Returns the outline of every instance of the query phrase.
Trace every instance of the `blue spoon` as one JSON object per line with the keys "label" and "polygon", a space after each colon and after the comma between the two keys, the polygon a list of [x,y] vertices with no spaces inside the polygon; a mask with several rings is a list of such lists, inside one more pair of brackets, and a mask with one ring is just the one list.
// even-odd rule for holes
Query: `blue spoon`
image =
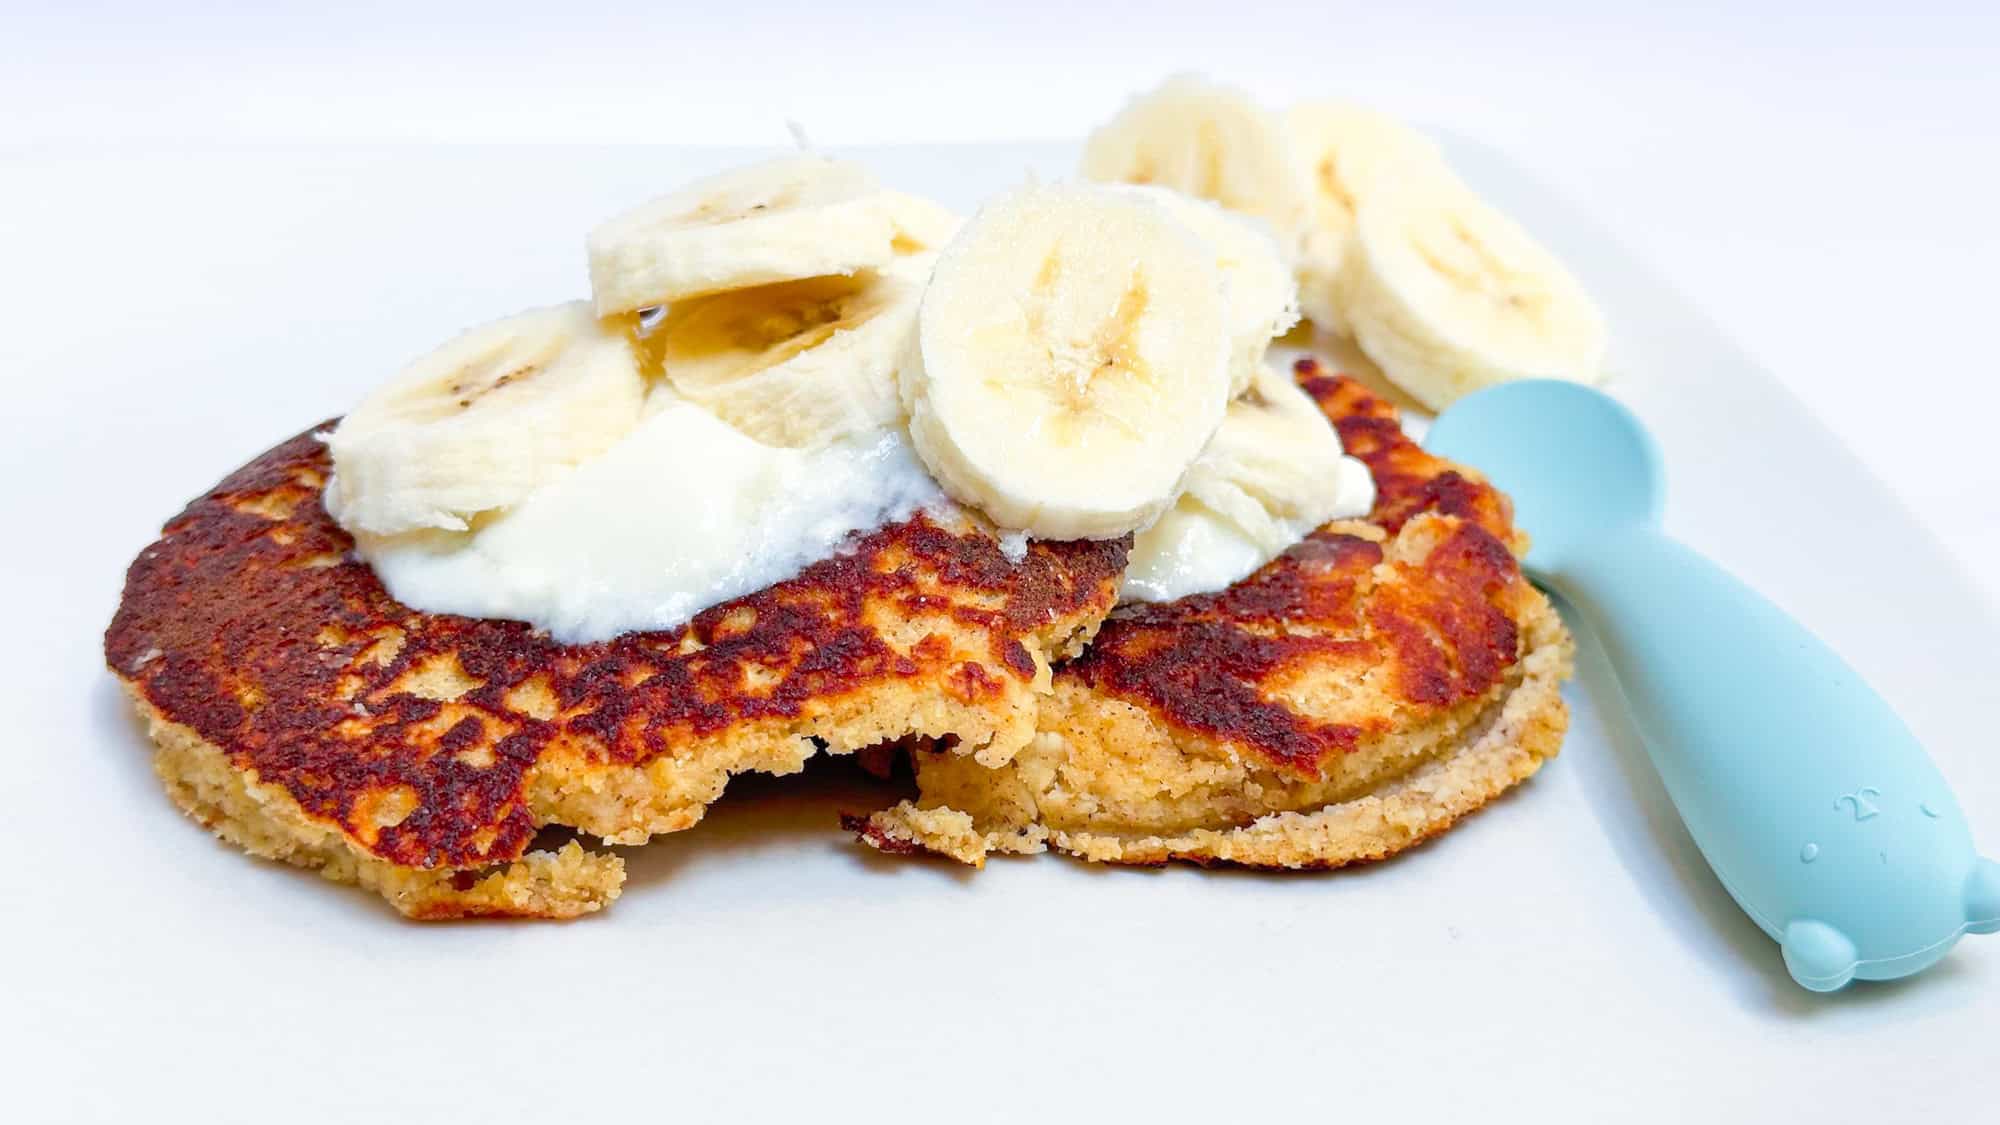
{"label": "blue spoon", "polygon": [[1791,977],[1808,989],[1832,992],[1854,979],[1890,979],[1913,974],[1937,962],[1963,934],[2000,931],[2000,864],[1977,855],[1967,822],[1939,770],[1888,704],[1813,634],[1721,568],[1661,532],[1665,479],[1657,445],[1630,411],[1598,391],[1564,382],[1526,380],[1463,398],[1439,417],[1424,441],[1430,452],[1478,467],[1514,499],[1519,523],[1534,539],[1525,569],[1577,607],[1602,643],[1649,755],[1698,847],[1735,900],[1780,946]]}

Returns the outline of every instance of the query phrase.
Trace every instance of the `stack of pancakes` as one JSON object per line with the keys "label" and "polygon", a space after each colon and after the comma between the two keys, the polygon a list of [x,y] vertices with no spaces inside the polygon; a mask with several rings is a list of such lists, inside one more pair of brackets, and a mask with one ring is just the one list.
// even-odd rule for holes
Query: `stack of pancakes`
{"label": "stack of pancakes", "polygon": [[621,845],[693,826],[738,772],[796,773],[814,753],[907,747],[919,794],[848,826],[885,851],[942,853],[977,865],[987,854],[1055,849],[1096,861],[1153,865],[1175,859],[1292,869],[1333,867],[1382,857],[1434,835],[1532,773],[1559,748],[1568,718],[1557,688],[1569,672],[1570,640],[1547,600],[1522,577],[1509,502],[1471,469],[1428,456],[1404,435],[1393,407],[1306,360],[1295,374],[1376,479],[1377,501],[1366,520],[1331,523],[1225,592],[1113,610],[1130,540],[1032,542],[1025,556],[1010,555],[983,520],[944,509],[883,528],[789,580],[702,613],[681,629],[565,646],[521,623],[426,614],[395,602],[322,506],[328,454],[310,431],[269,450],[190,505],[133,564],[104,646],[157,743],[155,766],[173,800],[193,818],[241,848],[374,889],[410,917],[573,916],[599,909],[620,893],[623,860],[577,843],[534,851],[537,832],[552,825]]}

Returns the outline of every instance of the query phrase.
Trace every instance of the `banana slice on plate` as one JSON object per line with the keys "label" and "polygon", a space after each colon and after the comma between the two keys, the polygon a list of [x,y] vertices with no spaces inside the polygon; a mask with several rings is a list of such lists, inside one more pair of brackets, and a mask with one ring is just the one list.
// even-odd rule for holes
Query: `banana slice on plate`
{"label": "banana slice on plate", "polygon": [[1304,183],[1278,121],[1242,91],[1184,74],[1131,101],[1117,116],[1094,132],[1087,141],[1080,172],[1092,180],[1160,185],[1215,202],[1230,210],[1258,217],[1270,225],[1288,259],[1296,250],[1308,214]]}
{"label": "banana slice on plate", "polygon": [[1185,474],[1222,419],[1229,386],[1227,310],[1215,253],[1162,206],[1113,189],[1084,185],[1022,188],[984,208],[942,253],[920,306],[916,354],[900,373],[913,444],[932,474],[952,497],[982,510],[1000,526],[1048,539],[1110,538],[1146,525],[1172,502]]}
{"label": "banana slice on plate", "polygon": [[1147,185],[1130,185],[1120,188],[1158,202],[1213,249],[1223,280],[1228,307],[1232,347],[1230,395],[1235,396],[1247,389],[1263,365],[1263,359],[1272,339],[1284,335],[1299,319],[1298,290],[1290,267],[1272,231],[1259,219],[1230,212],[1212,202],[1170,189]]}
{"label": "banana slice on plate", "polygon": [[817,277],[716,294],[674,304],[641,344],[680,397],[705,407],[742,432],[768,446],[809,447],[896,423],[902,417],[896,369],[908,354],[931,255],[914,255],[903,269]]}
{"label": "banana slice on plate", "polygon": [[511,506],[557,474],[608,449],[638,423],[646,385],[625,334],[597,320],[586,301],[529,310],[472,330],[413,362],[354,409],[326,437],[335,471],[324,498],[329,511],[348,530],[388,535],[427,529],[464,530],[477,515]]}
{"label": "banana slice on plate", "polygon": [[1592,384],[1601,380],[1607,333],[1603,317],[1578,280],[1521,227],[1452,180],[1417,185],[1406,181],[1395,191],[1369,196],[1360,207],[1355,240],[1342,284],[1348,319],[1359,347],[1391,380],[1432,409],[1441,410],[1459,397],[1495,383],[1524,378],[1556,378]]}
{"label": "banana slice on plate", "polygon": [[869,172],[855,164],[810,154],[795,154],[720,173],[607,221],[588,234],[587,251],[597,312],[603,317],[717,292],[803,278],[849,273],[885,265],[897,255],[897,239],[912,239],[903,226],[922,227],[925,217],[906,214],[900,226],[896,208]]}
{"label": "banana slice on plate", "polygon": [[1384,115],[1350,103],[1321,101],[1297,104],[1283,117],[1283,128],[1295,160],[1306,179],[1310,221],[1301,243],[1298,268],[1301,302],[1315,326],[1337,335],[1349,334],[1338,288],[1342,265],[1352,239],[1361,200],[1409,179],[1427,183],[1451,177],[1439,148],[1421,134]]}

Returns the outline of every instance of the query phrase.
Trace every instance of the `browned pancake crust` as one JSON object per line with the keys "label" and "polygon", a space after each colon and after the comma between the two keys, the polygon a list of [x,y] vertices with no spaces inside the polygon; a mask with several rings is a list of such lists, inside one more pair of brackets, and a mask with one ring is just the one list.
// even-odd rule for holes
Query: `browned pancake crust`
{"label": "browned pancake crust", "polygon": [[[1330,523],[1228,590],[1167,603],[1121,608],[1104,624],[1089,652],[1057,670],[1053,698],[1040,710],[1041,737],[1003,772],[918,755],[921,800],[853,825],[875,846],[904,851],[918,845],[975,861],[988,850],[1038,850],[1044,840],[1094,858],[1148,863],[1173,858],[1317,866],[1342,864],[1382,843],[1347,824],[1337,842],[1320,826],[1253,847],[1228,836],[1274,815],[1295,816],[1399,789],[1398,847],[1438,832],[1460,813],[1527,775],[1559,744],[1566,715],[1555,687],[1567,670],[1569,640],[1546,600],[1523,577],[1514,552],[1526,549],[1507,498],[1472,471],[1430,455],[1404,434],[1396,410],[1351,379],[1331,376],[1307,359],[1295,373],[1375,479],[1378,497],[1366,520]],[[1480,763],[1440,764],[1476,744]],[[1452,789],[1449,802],[1425,795]],[[1515,715],[1501,712],[1518,695]]]}
{"label": "browned pancake crust", "polygon": [[122,602],[105,636],[105,657],[154,719],[186,728],[263,786],[280,788],[308,818],[334,826],[364,855],[408,868],[482,868],[520,858],[542,822],[524,789],[553,752],[572,769],[631,767],[699,753],[706,742],[739,730],[771,728],[797,737],[818,732],[800,721],[888,686],[977,708],[1046,681],[1047,661],[1085,635],[1110,607],[1129,542],[1033,543],[1024,562],[1008,561],[991,534],[969,524],[953,529],[921,516],[876,532],[791,580],[703,613],[686,627],[587,645],[561,645],[521,623],[418,613],[392,599],[320,503],[330,463],[312,430],[271,449],[192,503],[129,568]]}
{"label": "browned pancake crust", "polygon": [[1426,452],[1403,431],[1398,410],[1354,379],[1328,374],[1318,362],[1309,358],[1295,364],[1295,379],[1317,402],[1339,432],[1345,452],[1367,464],[1376,487],[1376,501],[1366,520],[1389,534],[1399,531],[1409,520],[1422,513],[1457,517],[1478,526],[1519,554],[1526,551],[1526,538],[1513,525],[1512,505],[1505,495],[1462,467]]}
{"label": "browned pancake crust", "polygon": [[[1327,758],[1352,751],[1366,735],[1381,733],[1427,710],[1444,711],[1488,694],[1518,655],[1520,596],[1527,586],[1504,539],[1513,535],[1510,502],[1496,489],[1425,453],[1402,433],[1394,411],[1351,380],[1323,377],[1309,359],[1300,370],[1301,381],[1339,427],[1346,449],[1369,466],[1379,493],[1369,521],[1391,535],[1425,512],[1460,517],[1417,565],[1398,565],[1398,582],[1377,581],[1385,556],[1383,544],[1333,527],[1322,529],[1227,590],[1119,612],[1104,626],[1092,648],[1061,672],[1109,696],[1137,703],[1184,729],[1231,741],[1285,772],[1318,777]],[[1320,676],[1387,683],[1398,708],[1371,708],[1364,719],[1326,722],[1271,698],[1268,686],[1308,671]]]}

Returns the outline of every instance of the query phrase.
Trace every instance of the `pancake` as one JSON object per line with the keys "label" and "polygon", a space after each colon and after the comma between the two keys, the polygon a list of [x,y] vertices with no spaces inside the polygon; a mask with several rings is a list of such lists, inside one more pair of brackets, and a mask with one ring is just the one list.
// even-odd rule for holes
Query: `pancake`
{"label": "pancake", "polygon": [[404,914],[425,919],[491,915],[561,918],[598,910],[618,895],[623,860],[575,842],[535,851],[537,832],[555,825],[625,845],[693,826],[737,772],[795,773],[815,751],[844,752],[911,737],[999,768],[1031,740],[1053,660],[1078,652],[1111,608],[1130,540],[1034,544],[1012,558],[990,530],[958,512],[933,513],[878,530],[788,581],[706,611],[682,628],[571,647],[521,623],[420,613],[393,600],[320,503],[330,464],[318,427],[271,449],[192,503],[129,568],[121,603],[105,637],[105,660],[130,690],[157,746],[155,766],[174,802],[217,835],[256,855],[287,861],[379,892]]}
{"label": "pancake", "polygon": [[1396,410],[1352,379],[1329,376],[1309,359],[1295,373],[1376,480],[1377,501],[1365,520],[1330,523],[1227,591],[1114,612],[1087,653],[1059,668],[1031,744],[999,769],[933,751],[913,751],[919,798],[848,824],[870,845],[894,852],[937,852],[978,866],[991,853],[1030,853],[1052,848],[1093,861],[1154,866],[1174,860],[1268,868],[1328,868],[1385,857],[1436,835],[1530,775],[1559,750],[1568,720],[1558,686],[1570,673],[1572,641],[1546,598],[1522,577],[1517,560],[1527,541],[1512,523],[1510,502],[1472,470],[1430,456],[1404,434]]}

